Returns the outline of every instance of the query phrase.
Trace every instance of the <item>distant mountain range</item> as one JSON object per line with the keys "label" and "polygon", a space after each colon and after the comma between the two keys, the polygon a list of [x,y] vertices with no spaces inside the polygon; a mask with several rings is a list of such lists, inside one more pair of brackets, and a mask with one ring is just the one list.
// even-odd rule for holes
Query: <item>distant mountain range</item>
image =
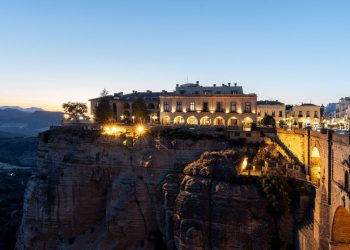
{"label": "distant mountain range", "polygon": [[2,106],[0,109],[0,137],[11,137],[32,136],[36,136],[40,132],[48,129],[52,125],[60,124],[62,116],[62,112],[53,112],[45,111],[39,108],[31,107],[33,108],[26,108],[16,107]]}
{"label": "distant mountain range", "polygon": [[36,111],[44,111],[43,109],[39,108],[36,107],[24,108],[17,106],[0,106],[0,110],[9,109],[13,109],[18,110],[24,112],[32,113]]}

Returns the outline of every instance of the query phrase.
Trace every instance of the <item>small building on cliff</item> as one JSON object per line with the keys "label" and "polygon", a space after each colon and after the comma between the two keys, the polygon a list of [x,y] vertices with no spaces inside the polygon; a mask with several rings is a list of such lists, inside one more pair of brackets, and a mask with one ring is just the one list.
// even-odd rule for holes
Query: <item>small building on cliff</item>
{"label": "small building on cliff", "polygon": [[[115,118],[119,122],[123,122],[127,120],[132,120],[133,116],[133,103],[140,98],[145,102],[148,112],[154,119],[158,119],[159,115],[159,96],[167,91],[158,92],[154,92],[147,90],[149,91],[143,92],[134,91],[128,94],[123,94],[123,92],[115,93],[111,95],[102,98],[108,98],[110,104]],[[89,99],[91,105],[90,108],[92,114],[97,105],[101,101],[102,97],[97,98]]]}

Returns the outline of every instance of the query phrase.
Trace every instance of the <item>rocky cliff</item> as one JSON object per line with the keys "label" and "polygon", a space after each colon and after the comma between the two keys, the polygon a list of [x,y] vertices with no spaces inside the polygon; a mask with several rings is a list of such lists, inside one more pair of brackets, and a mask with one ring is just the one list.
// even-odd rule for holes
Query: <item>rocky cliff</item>
{"label": "rocky cliff", "polygon": [[[270,249],[275,227],[273,216],[268,210],[268,203],[260,188],[256,177],[238,175],[237,170],[244,156],[258,153],[258,147],[244,145],[236,146],[222,139],[181,139],[151,136],[140,137],[135,140],[129,138],[101,136],[99,131],[87,130],[55,129],[41,134],[39,143],[37,169],[29,182],[25,192],[22,223],[17,236],[17,249]],[[292,231],[292,224],[287,234],[291,239]]]}

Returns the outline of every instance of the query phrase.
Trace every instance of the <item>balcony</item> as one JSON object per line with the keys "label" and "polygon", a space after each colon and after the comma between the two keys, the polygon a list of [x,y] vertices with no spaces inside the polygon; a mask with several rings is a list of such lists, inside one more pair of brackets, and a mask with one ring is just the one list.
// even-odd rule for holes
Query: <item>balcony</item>
{"label": "balcony", "polygon": [[209,112],[209,109],[208,108],[204,108],[200,111],[203,112]]}
{"label": "balcony", "polygon": [[301,114],[299,114],[298,117],[303,117],[303,115]]}

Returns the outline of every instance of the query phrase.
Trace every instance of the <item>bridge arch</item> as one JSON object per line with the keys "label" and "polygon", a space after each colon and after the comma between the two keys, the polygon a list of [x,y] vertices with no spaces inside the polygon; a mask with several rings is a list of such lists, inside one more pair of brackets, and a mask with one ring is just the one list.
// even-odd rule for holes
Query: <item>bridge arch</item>
{"label": "bridge arch", "polygon": [[350,247],[350,213],[344,207],[340,206],[336,209],[333,219],[332,228],[332,232],[331,237],[332,243],[336,248],[334,249],[349,249]]}
{"label": "bridge arch", "polygon": [[317,147],[313,147],[311,153],[311,159],[310,170],[310,174],[311,182],[319,186],[320,182],[321,172],[321,158],[320,153]]}

